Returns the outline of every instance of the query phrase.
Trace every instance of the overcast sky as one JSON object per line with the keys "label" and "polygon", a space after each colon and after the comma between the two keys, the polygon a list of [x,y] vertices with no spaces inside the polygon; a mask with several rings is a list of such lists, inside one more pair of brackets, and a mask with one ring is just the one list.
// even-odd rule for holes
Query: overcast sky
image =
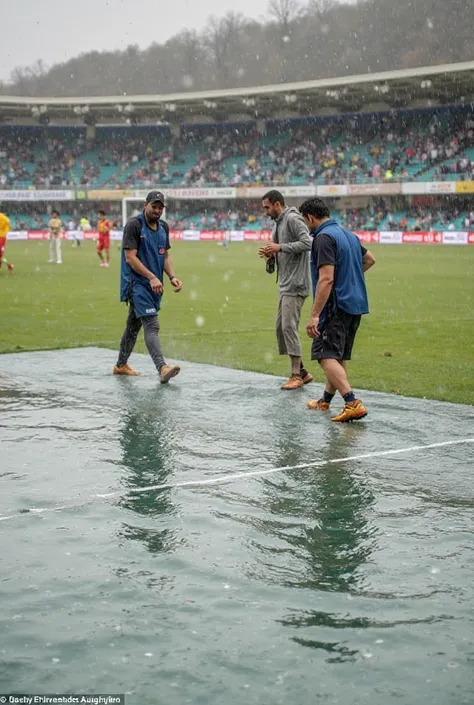
{"label": "overcast sky", "polygon": [[0,44],[0,80],[8,80],[14,67],[30,65],[40,58],[48,65],[64,61],[81,53],[93,50],[111,50],[122,49],[131,44],[144,48],[154,41],[162,43],[183,28],[202,28],[210,14],[223,15],[229,10],[237,10],[247,16],[257,19],[266,15],[269,0],[177,0],[64,0],[0,0],[2,23],[2,36]]}

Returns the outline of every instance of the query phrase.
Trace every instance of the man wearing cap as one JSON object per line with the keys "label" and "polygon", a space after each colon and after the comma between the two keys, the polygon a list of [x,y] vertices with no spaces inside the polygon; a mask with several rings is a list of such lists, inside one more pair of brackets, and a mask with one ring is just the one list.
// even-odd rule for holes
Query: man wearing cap
{"label": "man wearing cap", "polygon": [[128,365],[128,360],[133,350],[139,331],[143,325],[146,346],[159,374],[161,383],[166,383],[180,372],[180,367],[167,365],[164,359],[159,340],[159,325],[158,318],[163,292],[163,274],[166,273],[175,292],[181,291],[183,284],[175,275],[170,253],[169,225],[160,219],[165,206],[165,196],[159,191],[151,191],[147,196],[142,214],[127,221],[124,230],[122,244],[120,300],[129,303],[129,310],[126,327],[121,340],[118,360],[113,369],[114,374],[120,375],[135,376],[139,374]]}

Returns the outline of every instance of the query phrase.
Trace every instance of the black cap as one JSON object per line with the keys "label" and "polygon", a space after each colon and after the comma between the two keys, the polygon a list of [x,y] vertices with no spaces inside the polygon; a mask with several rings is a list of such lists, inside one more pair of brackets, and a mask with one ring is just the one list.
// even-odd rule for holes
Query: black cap
{"label": "black cap", "polygon": [[146,203],[152,203],[158,201],[165,205],[165,199],[163,193],[159,191],[155,190],[149,192],[145,199]]}

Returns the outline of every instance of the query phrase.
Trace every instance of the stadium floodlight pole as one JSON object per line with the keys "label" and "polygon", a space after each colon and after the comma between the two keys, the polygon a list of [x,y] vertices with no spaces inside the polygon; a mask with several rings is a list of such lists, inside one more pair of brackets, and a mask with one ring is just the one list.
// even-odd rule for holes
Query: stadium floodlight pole
{"label": "stadium floodlight pole", "polygon": [[123,229],[127,220],[127,198],[122,198],[122,222],[121,224]]}

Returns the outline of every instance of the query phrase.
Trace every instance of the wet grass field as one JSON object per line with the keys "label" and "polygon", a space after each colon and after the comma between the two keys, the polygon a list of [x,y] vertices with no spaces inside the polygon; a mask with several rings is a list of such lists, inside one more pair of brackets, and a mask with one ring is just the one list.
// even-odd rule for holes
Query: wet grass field
{"label": "wet grass field", "polygon": [[[350,374],[353,387],[474,405],[474,247],[373,245],[377,264],[367,275],[371,312],[363,321],[356,343]],[[226,250],[214,243],[176,243],[171,244],[176,273],[185,283],[185,290],[177,296],[167,287],[161,315],[162,340],[166,355],[181,359],[284,376],[288,374],[288,360],[277,355],[273,328],[277,299],[275,279],[265,273],[263,263],[257,256],[258,244],[234,243]],[[100,269],[93,242],[85,242],[79,249],[65,243],[62,266],[48,265],[48,242],[8,242],[7,255],[15,265],[15,274],[10,278],[3,269],[0,273],[0,297],[2,302],[0,352],[7,352],[88,346],[117,348],[126,317],[125,306],[118,301],[119,265],[119,244],[114,242],[110,269]],[[309,299],[302,315],[302,335],[310,310]],[[323,378],[314,363],[311,369],[318,383]],[[136,351],[145,352],[144,342],[140,336]],[[309,357],[310,339],[304,338]]]}

